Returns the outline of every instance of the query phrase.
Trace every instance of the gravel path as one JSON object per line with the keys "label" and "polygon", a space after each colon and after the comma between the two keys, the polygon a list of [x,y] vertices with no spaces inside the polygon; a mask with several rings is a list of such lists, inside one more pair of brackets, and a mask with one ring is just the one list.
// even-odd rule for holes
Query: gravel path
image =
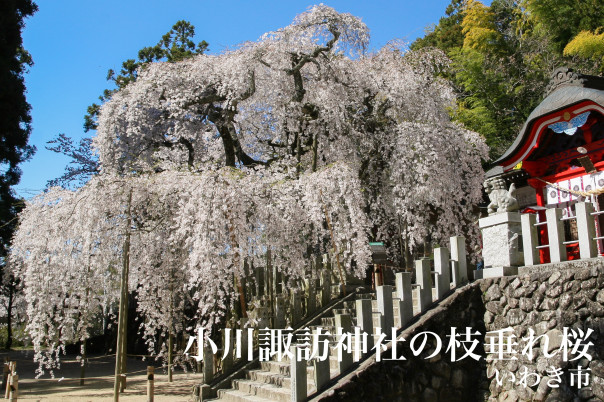
{"label": "gravel path", "polygon": [[[35,380],[37,365],[33,361],[33,351],[11,351],[0,353],[0,362],[6,357],[17,362],[17,373],[19,377],[19,400],[38,401],[104,401],[113,399],[113,378],[115,367],[115,356],[91,356],[86,371],[86,377],[85,385],[79,386],[80,364],[75,360],[75,356],[62,356],[61,369],[56,371],[54,380],[47,374]],[[173,383],[168,383],[167,376],[159,364],[155,364],[155,401],[191,401],[192,386],[201,382],[202,374],[178,372],[174,372]],[[128,374],[127,389],[119,398],[124,401],[146,401],[146,368],[149,362],[139,359],[129,358],[127,364]]]}

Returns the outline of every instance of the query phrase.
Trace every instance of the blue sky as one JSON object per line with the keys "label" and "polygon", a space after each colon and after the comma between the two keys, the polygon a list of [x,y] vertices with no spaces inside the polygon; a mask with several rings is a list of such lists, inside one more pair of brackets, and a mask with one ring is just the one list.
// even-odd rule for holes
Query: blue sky
{"label": "blue sky", "polygon": [[[36,0],[40,10],[28,20],[23,34],[24,46],[32,54],[35,64],[26,76],[27,98],[32,107],[33,129],[29,142],[39,149],[31,160],[21,165],[23,172],[21,182],[16,188],[20,195],[28,198],[44,189],[47,181],[60,176],[69,160],[44,148],[47,142],[62,132],[76,140],[85,136],[82,126],[86,107],[97,100],[102,91],[110,86],[106,79],[107,69],[118,69],[122,61],[136,57],[139,48],[156,44],[175,22],[181,19],[189,20],[196,28],[196,41],[206,40],[210,45],[210,53],[216,53],[246,40],[254,40],[264,33],[288,25],[296,15],[304,11],[314,3],[310,1],[271,1],[249,0],[232,1],[174,0],[170,1],[150,0]],[[371,47],[377,49],[392,39],[399,38],[410,41],[423,35],[425,27],[438,22],[450,0],[348,1],[324,1],[338,11],[350,13],[361,18],[369,27],[371,34]]]}

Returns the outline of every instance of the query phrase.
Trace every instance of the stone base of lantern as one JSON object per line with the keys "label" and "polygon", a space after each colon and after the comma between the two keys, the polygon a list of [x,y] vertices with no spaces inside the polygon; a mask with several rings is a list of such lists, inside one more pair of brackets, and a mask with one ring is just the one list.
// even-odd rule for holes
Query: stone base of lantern
{"label": "stone base of lantern", "polygon": [[492,269],[498,270],[507,275],[512,275],[505,272],[513,272],[509,269],[515,267],[524,265],[524,256],[522,250],[522,235],[520,214],[516,212],[506,212],[492,215],[479,220],[479,224],[482,234],[482,243],[483,245],[482,254],[484,262],[485,271]]}

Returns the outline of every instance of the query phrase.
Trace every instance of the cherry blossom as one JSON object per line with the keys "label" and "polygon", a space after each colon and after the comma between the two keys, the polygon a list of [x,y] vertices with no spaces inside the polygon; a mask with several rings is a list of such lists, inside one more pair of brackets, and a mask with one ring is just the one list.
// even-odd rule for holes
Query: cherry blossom
{"label": "cherry blossom", "polygon": [[[160,352],[159,338],[187,331],[186,322],[210,327],[223,322],[238,296],[235,282],[247,275],[246,266],[263,267],[269,249],[274,264],[293,285],[309,275],[315,255],[337,253],[344,271],[362,278],[370,261],[369,240],[385,240],[395,261],[402,242],[413,249],[428,235],[437,242],[457,233],[475,237],[473,206],[481,200],[482,167],[487,151],[482,137],[450,121],[447,110],[454,103],[453,89],[437,74],[448,61],[440,51],[410,52],[395,41],[376,53],[368,53],[369,29],[357,18],[320,4],[297,16],[291,25],[217,55],[201,55],[176,63],[151,63],[138,73],[138,79],[112,96],[102,108],[94,141],[102,172],[76,191],[53,188],[29,201],[21,215],[10,258],[17,276],[23,279],[28,308],[29,328],[41,371],[57,367],[59,353],[68,343],[83,341],[99,330],[99,319],[115,311],[119,294],[118,283],[128,241],[129,291],[136,297],[142,335],[153,353]],[[325,225],[328,217],[333,231]]]}

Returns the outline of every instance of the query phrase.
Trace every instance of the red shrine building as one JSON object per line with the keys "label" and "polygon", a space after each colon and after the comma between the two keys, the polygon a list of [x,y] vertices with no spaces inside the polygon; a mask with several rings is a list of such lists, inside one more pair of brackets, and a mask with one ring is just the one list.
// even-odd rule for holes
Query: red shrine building
{"label": "red shrine building", "polygon": [[[494,167],[487,172],[485,186],[491,201],[489,218],[502,221],[503,217],[495,218],[498,214],[507,213],[515,223],[515,218],[510,214],[516,211],[534,214],[536,235],[535,255],[539,257],[535,264],[552,262],[551,234],[552,227],[547,227],[546,213],[548,209],[556,209],[559,216],[556,236],[560,237],[560,243],[567,260],[582,258],[579,253],[579,234],[577,229],[576,206],[579,202],[589,204],[589,219],[593,219],[595,233],[588,239],[597,247],[597,255],[604,255],[604,77],[583,75],[566,68],[562,68],[555,71],[546,91],[545,98],[531,113],[514,142],[504,154],[494,162]],[[521,231],[518,219],[517,238],[527,237],[524,225]],[[526,265],[523,261],[511,261],[511,265]],[[522,240],[515,243],[522,254]],[[491,223],[481,223],[481,228]]]}

